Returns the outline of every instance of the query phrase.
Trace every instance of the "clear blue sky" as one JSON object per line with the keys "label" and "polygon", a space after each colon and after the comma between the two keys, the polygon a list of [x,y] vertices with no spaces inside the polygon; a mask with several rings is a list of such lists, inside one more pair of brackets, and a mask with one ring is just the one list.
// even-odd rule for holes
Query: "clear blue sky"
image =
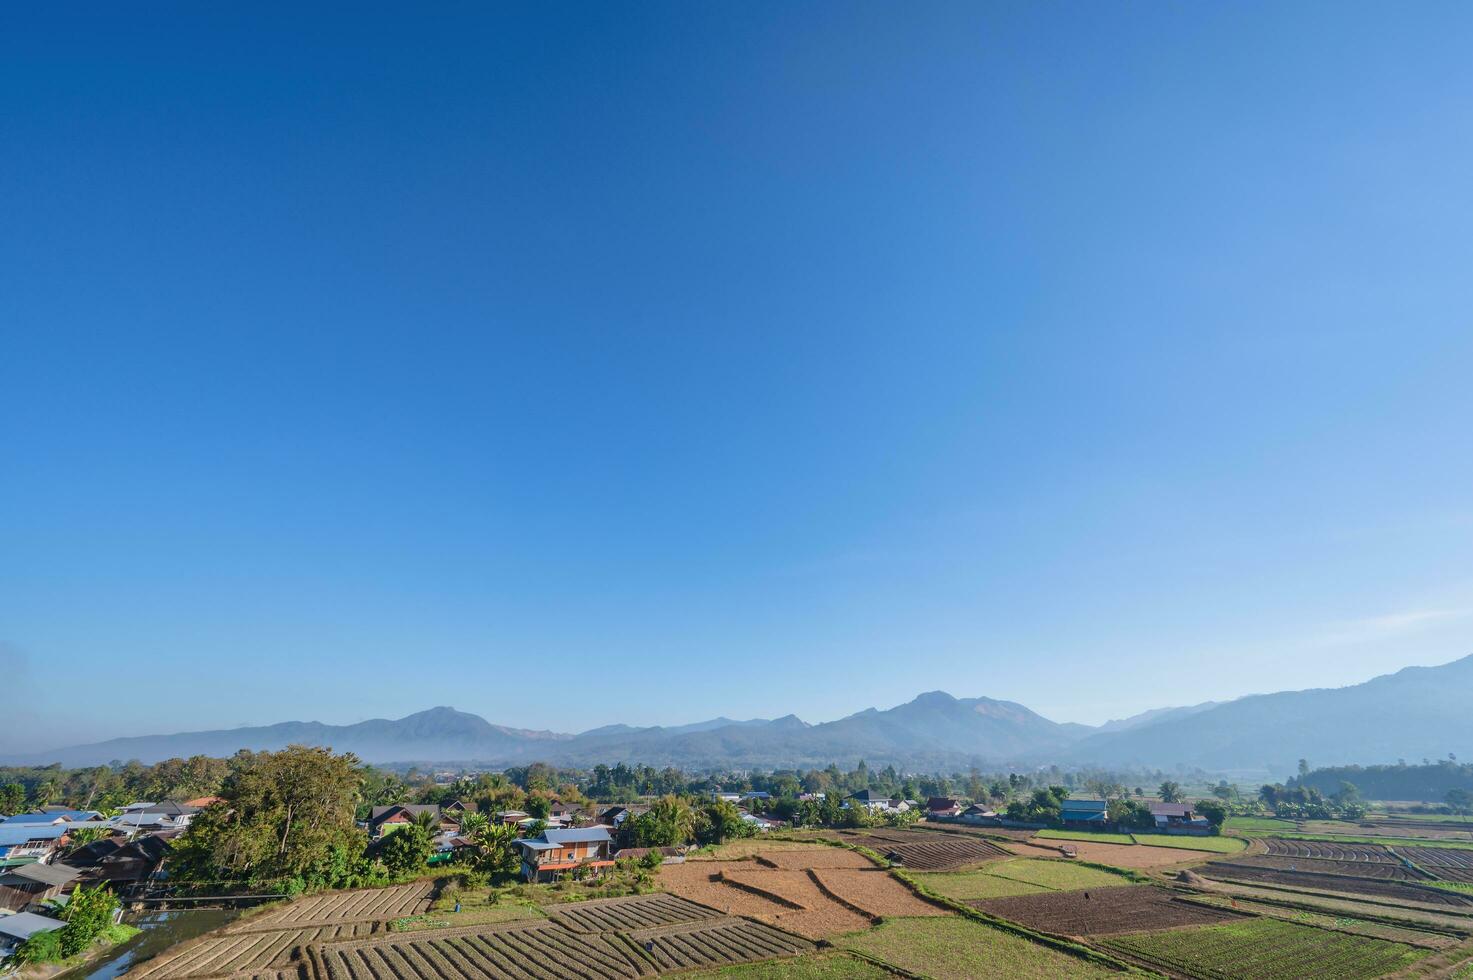
{"label": "clear blue sky", "polygon": [[1056,719],[1098,722],[1153,706],[1364,678],[1473,651],[1473,6],[1334,4],[662,4],[373,6],[180,4],[10,9],[0,39],[0,660],[5,748],[63,744],[93,737],[299,719],[345,722],[448,703],[506,724],[563,729],[793,712],[817,721],[935,689],[1019,700]]}

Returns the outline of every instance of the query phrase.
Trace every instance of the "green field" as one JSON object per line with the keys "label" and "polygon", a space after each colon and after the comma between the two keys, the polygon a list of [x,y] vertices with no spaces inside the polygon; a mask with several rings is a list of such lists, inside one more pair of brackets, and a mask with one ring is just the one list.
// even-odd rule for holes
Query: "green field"
{"label": "green field", "polygon": [[1045,891],[1067,891],[1118,886],[1131,883],[1126,877],[1062,860],[1047,859],[1013,858],[991,864],[980,870],[965,872],[949,872],[911,873],[914,878],[939,895],[962,901],[978,899],[1008,897]]}
{"label": "green field", "polygon": [[1129,834],[1095,831],[1082,831],[1045,829],[1034,835],[1038,838],[1049,839],[1090,841],[1119,844],[1131,844],[1135,842]]}
{"label": "green field", "polygon": [[1054,980],[1060,977],[1089,978],[1118,976],[1114,971],[969,919],[931,916],[887,919],[875,929],[836,938],[834,942],[842,948],[860,951],[900,968],[938,978],[969,977],[1000,977]]}
{"label": "green field", "polygon": [[824,953],[770,961],[736,965],[724,968],[681,975],[691,980],[851,980],[893,980],[894,974],[863,959],[842,953]]}
{"label": "green field", "polygon": [[1229,831],[1253,834],[1258,833],[1281,834],[1287,832],[1294,832],[1297,828],[1297,822],[1276,818],[1239,816],[1229,816],[1224,823],[1223,831]]}
{"label": "green field", "polygon": [[1429,951],[1385,940],[1325,930],[1275,919],[1260,918],[1198,928],[1139,933],[1100,940],[1101,947],[1145,960],[1172,972],[1214,980],[1263,980],[1312,976],[1326,980],[1370,980],[1405,968]]}
{"label": "green field", "polygon": [[1270,903],[1222,896],[1203,895],[1190,898],[1191,903],[1233,909],[1305,925],[1314,926],[1436,949],[1447,948],[1458,943],[1459,939],[1442,933],[1354,918],[1340,913],[1286,907]]}
{"label": "green field", "polygon": [[1154,834],[1138,834],[1134,836],[1135,843],[1146,846],[1167,847],[1221,853],[1236,853],[1246,848],[1246,842],[1240,838],[1228,837],[1191,837]]}

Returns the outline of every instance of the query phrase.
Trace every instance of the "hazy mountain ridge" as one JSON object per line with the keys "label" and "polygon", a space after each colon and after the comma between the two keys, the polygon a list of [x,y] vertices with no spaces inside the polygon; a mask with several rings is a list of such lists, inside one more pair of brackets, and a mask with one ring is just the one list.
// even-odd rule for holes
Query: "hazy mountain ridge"
{"label": "hazy mountain ridge", "polygon": [[341,727],[315,722],[287,722],[268,726],[113,739],[5,761],[76,766],[134,759],[146,762],[195,754],[227,756],[242,748],[272,750],[291,744],[326,745],[372,762],[454,762],[506,767],[536,761],[575,766],[623,762],[691,768],[852,765],[862,758],[873,766],[892,765],[913,770],[1056,763],[1287,771],[1300,756],[1322,765],[1383,762],[1473,753],[1473,656],[1437,667],[1413,667],[1354,686],[1251,696],[1232,701],[1149,711],[1096,728],[1046,719],[1020,704],[983,697],[960,699],[936,690],[889,709],[870,708],[831,722],[809,724],[794,716],[736,721],[722,717],[674,727],[604,726],[575,735],[497,726],[476,715],[441,706],[397,719],[373,719]]}

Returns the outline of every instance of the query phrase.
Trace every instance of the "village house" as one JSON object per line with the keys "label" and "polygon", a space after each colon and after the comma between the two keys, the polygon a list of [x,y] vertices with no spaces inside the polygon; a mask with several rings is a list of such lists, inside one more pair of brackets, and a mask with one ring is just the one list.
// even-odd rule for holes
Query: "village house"
{"label": "village house", "polygon": [[847,804],[863,806],[872,811],[885,811],[897,809],[902,802],[871,789],[867,789],[851,794],[847,799]]}
{"label": "village house", "polygon": [[432,804],[423,805],[411,804],[395,804],[383,806],[372,807],[367,827],[371,839],[378,840],[388,833],[413,823],[420,814],[429,813],[434,815],[437,821],[434,830],[435,834],[458,829],[458,820],[443,813],[440,806]]}
{"label": "village house", "polygon": [[1151,802],[1149,808],[1158,831],[1163,832],[1202,833],[1210,831],[1210,823],[1204,818],[1195,815],[1190,804]]}
{"label": "village house", "polygon": [[0,910],[18,912],[39,910],[43,903],[61,896],[81,874],[78,870],[65,864],[48,864],[32,863],[14,867],[0,874]]}
{"label": "village house", "polygon": [[595,826],[575,829],[548,829],[537,837],[521,839],[515,842],[522,854],[521,875],[527,882],[543,882],[554,881],[580,870],[598,875],[613,865],[611,836],[607,827]]}
{"label": "village house", "polygon": [[1061,821],[1066,828],[1081,829],[1101,829],[1108,824],[1107,803],[1102,800],[1065,800],[1061,805]]}
{"label": "village house", "polygon": [[495,817],[498,822],[512,826],[517,826],[531,819],[530,814],[525,811],[512,809],[496,812]]}
{"label": "village house", "polygon": [[930,797],[926,807],[929,817],[952,817],[959,816],[962,811],[960,803],[957,799],[948,797]]}
{"label": "village house", "polygon": [[69,828],[67,824],[37,824],[15,823],[13,818],[0,824],[0,869],[35,862],[48,863],[54,854],[66,841]]}
{"label": "village house", "polygon": [[999,815],[995,810],[982,804],[972,804],[962,811],[959,815],[963,821],[972,822],[990,822],[998,819]]}
{"label": "village house", "polygon": [[169,849],[168,834],[147,834],[131,840],[121,837],[112,837],[85,845],[68,854],[63,863],[81,872],[81,883],[91,887],[105,883],[121,895],[134,888],[145,884],[160,874],[163,863]]}
{"label": "village house", "polygon": [[38,933],[59,929],[65,924],[62,920],[30,912],[24,912],[16,914],[0,916],[0,964],[9,957],[21,943]]}

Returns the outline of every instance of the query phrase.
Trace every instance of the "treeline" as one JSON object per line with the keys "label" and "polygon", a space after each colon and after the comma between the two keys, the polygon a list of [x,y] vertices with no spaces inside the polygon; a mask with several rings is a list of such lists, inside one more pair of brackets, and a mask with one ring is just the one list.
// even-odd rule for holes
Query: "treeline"
{"label": "treeline", "polygon": [[229,767],[227,760],[203,756],[194,756],[187,759],[173,759],[146,766],[136,761],[111,765],[66,770],[57,765],[41,767],[0,767],[0,814],[10,814],[60,803],[84,809],[109,810],[140,800],[154,801],[170,799],[181,801],[211,795],[224,779]]}
{"label": "treeline", "polygon": [[1328,767],[1316,769],[1290,780],[1289,785],[1312,789],[1327,795],[1338,791],[1342,783],[1352,783],[1364,797],[1377,800],[1410,801],[1444,804],[1450,792],[1459,791],[1473,793],[1473,764],[1461,764],[1452,758],[1435,763],[1355,766]]}

